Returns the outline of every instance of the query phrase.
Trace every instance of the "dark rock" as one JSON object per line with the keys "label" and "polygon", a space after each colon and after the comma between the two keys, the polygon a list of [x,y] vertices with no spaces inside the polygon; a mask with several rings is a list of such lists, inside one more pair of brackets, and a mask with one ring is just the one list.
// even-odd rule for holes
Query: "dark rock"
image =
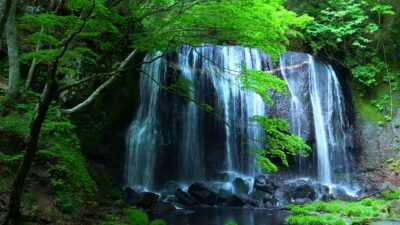
{"label": "dark rock", "polygon": [[232,183],[234,190],[235,193],[238,194],[244,194],[242,193],[246,194],[249,193],[250,190],[247,184],[246,185],[246,181],[241,178],[235,178]]}
{"label": "dark rock", "polygon": [[297,198],[307,198],[313,200],[317,199],[316,198],[316,194],[313,188],[310,184],[301,184],[301,185],[296,187],[292,196],[292,197],[296,199]]}
{"label": "dark rock", "polygon": [[168,182],[164,185],[162,193],[165,195],[169,195],[174,194],[176,190],[180,188],[179,184],[178,184],[175,182],[170,181]]}
{"label": "dark rock", "polygon": [[328,194],[329,194],[330,188],[328,186],[318,183],[316,184],[315,184],[312,186],[315,191],[316,192],[322,196]]}
{"label": "dark rock", "polygon": [[238,206],[240,207],[246,204],[246,203],[243,199],[232,193],[226,190],[222,189],[220,189],[217,196],[217,203],[218,205],[229,206]]}
{"label": "dark rock", "polygon": [[135,206],[137,203],[139,194],[134,190],[131,188],[127,187],[126,189],[125,187],[124,194],[124,198],[123,196],[124,202],[125,202],[130,205]]}
{"label": "dark rock", "polygon": [[137,205],[141,207],[148,208],[150,208],[153,204],[157,202],[159,198],[159,195],[151,192],[143,192],[138,194],[138,198]]}
{"label": "dark rock", "polygon": [[176,208],[171,204],[173,203],[167,202],[155,202],[151,207],[151,212],[155,214],[163,214],[168,213],[174,210]]}
{"label": "dark rock", "polygon": [[189,194],[185,192],[181,189],[177,189],[174,194],[178,201],[180,203],[186,206],[193,206],[198,205],[198,202]]}
{"label": "dark rock", "polygon": [[284,188],[279,188],[275,191],[274,195],[274,199],[277,201],[277,205],[281,206],[284,205],[291,203],[292,199],[290,195],[286,189]]}
{"label": "dark rock", "polygon": [[334,200],[335,198],[333,194],[326,194],[322,196],[321,199],[323,201],[328,202]]}
{"label": "dark rock", "polygon": [[277,186],[273,180],[267,176],[265,175],[260,175],[256,177],[254,181],[254,188],[257,190],[272,194],[275,190]]}
{"label": "dark rock", "polygon": [[217,194],[211,189],[203,183],[195,183],[191,185],[190,184],[188,191],[189,194],[200,203],[204,203],[211,206],[216,204],[217,198]]}
{"label": "dark rock", "polygon": [[350,195],[341,187],[333,187],[332,190],[332,194],[334,199],[338,199],[344,201],[356,201],[357,199],[357,198]]}

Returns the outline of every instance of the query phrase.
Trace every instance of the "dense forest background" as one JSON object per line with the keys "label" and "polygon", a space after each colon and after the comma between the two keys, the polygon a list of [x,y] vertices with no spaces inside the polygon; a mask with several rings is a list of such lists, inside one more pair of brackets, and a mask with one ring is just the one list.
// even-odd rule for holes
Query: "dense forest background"
{"label": "dense forest background", "polygon": [[[122,145],[116,140],[107,138],[127,128],[125,122],[130,119],[133,112],[130,105],[136,104],[138,91],[127,88],[127,83],[137,87],[142,65],[148,63],[142,60],[146,54],[160,52],[167,53],[175,51],[182,44],[197,46],[202,44],[237,45],[259,49],[269,54],[276,61],[279,55],[287,50],[305,52],[332,63],[342,72],[349,83],[351,95],[355,110],[362,119],[389,130],[395,134],[395,141],[400,143],[400,121],[395,119],[399,109],[400,45],[400,2],[395,0],[331,0],[327,1],[267,0],[226,0],[220,1],[184,0],[1,0],[0,29],[0,215],[4,216],[4,224],[15,224],[25,221],[41,223],[72,224],[95,224],[112,219],[117,224],[145,224],[150,223],[142,212],[126,208],[120,186],[123,177],[113,176],[121,171],[123,159],[117,158],[113,152],[124,151],[120,149],[99,148],[99,145]],[[283,165],[287,165],[286,156],[310,150],[298,137],[287,134],[287,124],[283,121],[270,120],[265,117],[258,119],[263,128],[273,134],[268,137],[271,143],[280,142],[284,144],[259,160],[268,173],[276,171],[279,166],[270,161],[268,157],[279,157]],[[244,86],[262,94],[265,100],[269,101],[267,89],[282,90],[286,85],[268,73],[249,72],[242,75]],[[179,81],[175,84],[161,89],[192,102],[187,94],[189,82]],[[400,158],[392,158],[383,167],[398,171]],[[212,112],[212,107],[204,103],[197,103],[201,109]],[[399,150],[395,143],[391,148],[395,153]],[[387,160],[388,156],[382,158],[382,163]],[[153,224],[164,224],[156,220]]]}

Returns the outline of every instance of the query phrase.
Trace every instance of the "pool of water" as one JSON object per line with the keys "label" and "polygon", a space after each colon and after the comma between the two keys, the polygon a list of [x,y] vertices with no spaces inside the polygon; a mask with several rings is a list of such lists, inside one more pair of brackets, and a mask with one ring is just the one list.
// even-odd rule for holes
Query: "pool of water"
{"label": "pool of water", "polygon": [[240,225],[280,225],[285,224],[285,219],[289,214],[289,212],[280,210],[270,209],[261,209],[239,208],[217,207],[219,208],[196,208],[192,210],[178,210],[171,212],[167,214],[159,215],[154,215],[155,217],[164,219],[168,225],[224,225],[229,222],[234,222]]}

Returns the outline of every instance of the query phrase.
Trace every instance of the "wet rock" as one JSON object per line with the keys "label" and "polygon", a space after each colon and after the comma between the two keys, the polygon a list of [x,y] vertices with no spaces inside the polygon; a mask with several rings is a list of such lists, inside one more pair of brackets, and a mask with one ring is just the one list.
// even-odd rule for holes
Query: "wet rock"
{"label": "wet rock", "polygon": [[317,193],[321,196],[329,194],[330,188],[328,186],[318,183],[317,183],[313,185],[312,186],[316,193]]}
{"label": "wet rock", "polygon": [[166,195],[169,195],[174,194],[176,190],[180,188],[180,185],[175,182],[170,181],[168,182],[164,185],[162,193]]}
{"label": "wet rock", "polygon": [[277,205],[281,206],[284,205],[291,203],[292,199],[290,195],[286,189],[284,188],[279,188],[275,191],[274,195],[274,199],[277,201]]}
{"label": "wet rock", "polygon": [[229,206],[238,206],[240,207],[246,204],[246,203],[243,199],[232,193],[226,190],[222,189],[220,189],[218,193],[217,199],[217,203],[218,205]]}
{"label": "wet rock", "polygon": [[335,198],[333,194],[326,194],[322,196],[321,199],[323,201],[328,202],[334,200]]}
{"label": "wet rock", "polygon": [[174,194],[180,204],[187,206],[193,206],[198,205],[198,202],[189,194],[185,192],[181,189],[177,189]]}
{"label": "wet rock", "polygon": [[151,192],[141,192],[143,193],[139,193],[138,196],[137,205],[141,207],[148,208],[150,208],[153,204],[157,202],[159,198],[159,195]]}
{"label": "wet rock", "polygon": [[312,186],[311,185],[306,183],[307,184],[302,184],[296,187],[293,193],[292,197],[296,199],[297,197],[298,199],[305,198],[309,198],[307,199],[315,200],[316,198],[316,194]]}
{"label": "wet rock", "polygon": [[126,189],[125,187],[124,194],[124,198],[123,196],[124,202],[126,202],[128,204],[133,206],[137,204],[139,194],[134,190],[131,188],[127,187]]}
{"label": "wet rock", "polygon": [[235,193],[240,194],[245,193],[245,194],[249,193],[250,190],[244,179],[240,178],[235,178],[232,183],[234,190]]}
{"label": "wet rock", "polygon": [[256,177],[254,181],[254,188],[257,190],[272,194],[275,190],[277,186],[273,180],[267,176],[265,175],[260,175]]}
{"label": "wet rock", "polygon": [[217,194],[210,188],[203,183],[195,183],[191,185],[190,184],[188,191],[189,194],[195,199],[199,202],[202,203],[209,205],[215,205],[217,201]]}
{"label": "wet rock", "polygon": [[157,214],[163,214],[168,213],[174,210],[175,208],[172,203],[168,202],[155,202],[151,207],[151,209],[152,213]]}
{"label": "wet rock", "polygon": [[344,201],[355,201],[357,200],[356,197],[354,197],[350,195],[341,187],[333,187],[332,190],[332,194],[334,199],[338,199]]}

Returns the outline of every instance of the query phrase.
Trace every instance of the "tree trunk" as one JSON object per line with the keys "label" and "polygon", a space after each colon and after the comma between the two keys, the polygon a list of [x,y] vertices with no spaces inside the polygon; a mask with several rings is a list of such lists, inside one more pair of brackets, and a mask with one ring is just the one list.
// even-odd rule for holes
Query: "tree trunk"
{"label": "tree trunk", "polygon": [[[37,59],[38,58],[34,57],[31,63],[31,65],[28,74],[25,84],[25,89],[28,90],[31,84],[32,79],[36,68],[37,63]],[[38,40],[36,46],[35,51],[38,52],[40,50],[41,42],[39,41]],[[44,32],[44,28],[42,27],[40,32],[42,33]]]}
{"label": "tree trunk", "polygon": [[46,86],[41,96],[40,102],[38,104],[35,110],[35,112],[30,125],[30,131],[25,144],[25,153],[21,164],[18,170],[14,181],[12,187],[9,199],[8,206],[8,211],[4,221],[2,225],[15,225],[19,224],[20,214],[21,197],[23,192],[24,186],[25,181],[28,175],[36,154],[37,152],[37,147],[41,128],[44,121],[50,104],[57,94],[57,84],[54,78],[54,74],[50,74],[52,70],[50,70],[49,73]]}
{"label": "tree trunk", "polygon": [[12,0],[4,0],[3,5],[3,7],[0,13],[1,17],[0,18],[0,40],[2,39],[4,28],[10,11],[11,7]]}
{"label": "tree trunk", "polygon": [[16,9],[18,0],[11,1],[12,2],[6,25],[7,43],[8,47],[9,69],[8,94],[7,95],[11,98],[15,98],[18,96],[19,84],[20,75],[19,58],[18,60],[19,54],[17,34],[17,30],[15,22]]}

